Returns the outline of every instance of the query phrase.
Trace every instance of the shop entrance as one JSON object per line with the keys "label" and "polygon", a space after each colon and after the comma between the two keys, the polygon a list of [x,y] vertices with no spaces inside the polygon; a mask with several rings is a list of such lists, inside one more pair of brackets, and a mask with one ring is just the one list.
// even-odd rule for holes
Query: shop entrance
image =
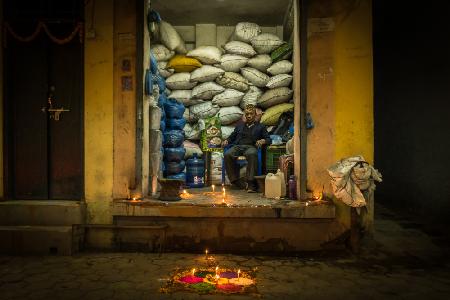
{"label": "shop entrance", "polygon": [[[13,5],[5,7],[5,19],[10,29],[7,33],[4,47],[5,85],[5,134],[6,190],[8,199],[81,199],[83,194],[82,122],[83,86],[83,45],[78,37],[62,42],[63,38],[75,30],[78,23],[51,21],[42,17],[53,17],[66,10],[60,7],[50,5],[52,1],[47,1],[48,6],[43,6],[23,13],[36,14],[36,22],[20,22],[21,11]],[[22,37],[28,37],[38,26],[45,26],[56,41],[44,30],[28,41],[24,41]]]}

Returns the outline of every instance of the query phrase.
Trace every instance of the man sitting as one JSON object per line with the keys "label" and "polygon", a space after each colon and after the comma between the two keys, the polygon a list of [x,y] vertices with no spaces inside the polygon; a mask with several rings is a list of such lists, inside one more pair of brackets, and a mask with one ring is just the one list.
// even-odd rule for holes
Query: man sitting
{"label": "man sitting", "polygon": [[256,182],[254,178],[256,174],[258,160],[256,147],[260,147],[265,144],[270,144],[270,139],[266,127],[255,120],[256,116],[256,108],[252,105],[247,105],[244,111],[245,119],[245,123],[238,125],[227,139],[223,141],[222,146],[230,144],[234,145],[224,154],[225,169],[231,183],[235,186],[241,189],[245,188],[245,183],[239,180],[239,168],[234,161],[240,156],[245,156],[247,161],[246,177],[247,191],[251,193],[256,191]]}

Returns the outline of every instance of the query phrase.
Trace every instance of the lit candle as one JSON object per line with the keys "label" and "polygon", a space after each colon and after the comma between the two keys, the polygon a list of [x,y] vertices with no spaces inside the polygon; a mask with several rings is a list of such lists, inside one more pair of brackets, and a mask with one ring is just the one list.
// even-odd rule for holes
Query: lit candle
{"label": "lit candle", "polygon": [[210,187],[212,187],[212,191],[214,194],[215,190],[215,185],[214,184]]}
{"label": "lit candle", "polygon": [[238,269],[237,275],[238,277],[238,281],[239,279],[240,273],[240,269]]}
{"label": "lit candle", "polygon": [[194,267],[192,270],[192,276],[196,275],[195,274],[196,269]]}
{"label": "lit candle", "polygon": [[207,261],[207,257],[208,251],[206,248],[205,253],[205,258]]}
{"label": "lit candle", "polygon": [[183,194],[187,194],[187,192],[184,188],[183,193]]}
{"label": "lit candle", "polygon": [[218,271],[219,267],[217,265],[215,269],[216,276],[218,276]]}

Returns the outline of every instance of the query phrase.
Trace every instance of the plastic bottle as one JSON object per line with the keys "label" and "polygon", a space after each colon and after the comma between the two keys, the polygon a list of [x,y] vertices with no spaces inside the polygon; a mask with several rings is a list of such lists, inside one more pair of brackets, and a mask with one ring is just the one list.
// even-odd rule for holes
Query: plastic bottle
{"label": "plastic bottle", "polygon": [[281,197],[285,197],[286,195],[286,182],[284,174],[280,169],[278,169],[276,175],[279,176],[280,180],[281,190]]}
{"label": "plastic bottle", "polygon": [[288,180],[289,194],[289,199],[296,200],[297,198],[296,191],[297,187],[296,184],[296,180],[295,175],[291,175],[289,181]]}
{"label": "plastic bottle", "polygon": [[202,159],[197,158],[197,153],[194,153],[193,157],[187,160],[186,165],[186,184],[188,187],[195,188],[200,188],[204,186],[204,179],[205,173],[204,160]]}
{"label": "plastic bottle", "polygon": [[280,198],[282,194],[281,183],[281,178],[277,174],[269,173],[266,175],[265,182],[265,197],[270,198],[278,199]]}

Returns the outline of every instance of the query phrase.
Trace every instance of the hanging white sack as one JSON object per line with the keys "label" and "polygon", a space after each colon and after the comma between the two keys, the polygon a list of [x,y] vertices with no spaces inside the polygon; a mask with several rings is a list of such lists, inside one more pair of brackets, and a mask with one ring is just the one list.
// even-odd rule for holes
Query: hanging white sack
{"label": "hanging white sack", "polygon": [[186,72],[182,72],[180,73],[176,73],[166,79],[166,86],[171,89],[176,90],[184,90],[191,89],[198,84],[196,83],[198,82],[191,82],[190,79],[190,73]]}
{"label": "hanging white sack", "polygon": [[269,68],[272,62],[270,55],[266,54],[259,54],[252,58],[248,60],[248,61],[247,65],[260,71],[265,72],[267,71],[267,68]]}
{"label": "hanging white sack", "polygon": [[233,41],[226,43],[223,47],[224,49],[227,53],[241,55],[247,57],[251,57],[257,54],[256,53],[256,52],[251,45],[238,41]]}
{"label": "hanging white sack", "polygon": [[213,98],[216,95],[223,92],[225,89],[224,87],[214,82],[204,82],[206,83],[202,83],[192,89],[192,97],[200,99],[209,100]]}
{"label": "hanging white sack", "polygon": [[242,118],[243,114],[243,111],[237,106],[232,106],[230,107],[222,107],[217,114],[217,115],[220,119],[222,125],[228,125],[233,123],[237,121]]}
{"label": "hanging white sack", "polygon": [[269,33],[263,33],[251,39],[251,43],[254,49],[260,54],[268,54],[280,46],[284,43],[279,37],[273,34]]}
{"label": "hanging white sack", "polygon": [[241,55],[233,54],[225,54],[221,57],[221,61],[219,66],[225,71],[232,72],[239,72],[241,68],[245,66],[248,62],[250,60],[246,57]]}
{"label": "hanging white sack", "polygon": [[158,62],[161,61],[167,61],[171,59],[175,54],[175,52],[168,49],[168,48],[161,44],[156,44],[151,46],[151,50],[155,58]]}
{"label": "hanging white sack", "polygon": [[181,54],[186,54],[186,49],[184,41],[182,39],[174,27],[170,24],[164,21],[161,21],[160,26],[160,30],[161,40],[164,45],[169,49]]}
{"label": "hanging white sack", "polygon": [[289,74],[278,74],[280,75],[276,75],[270,78],[266,85],[266,87],[270,88],[271,89],[279,87],[287,87],[291,84],[293,76]]}
{"label": "hanging white sack", "polygon": [[219,76],[216,80],[216,82],[226,88],[229,88],[238,90],[242,92],[246,92],[249,88],[247,79],[246,79],[241,75],[237,73],[231,72],[225,72],[223,75]]}
{"label": "hanging white sack", "polygon": [[252,84],[258,87],[265,87],[270,78],[269,76],[254,68],[244,67],[246,68],[241,68],[241,73],[243,76],[245,78]]}
{"label": "hanging white sack", "polygon": [[241,101],[240,106],[243,110],[248,105],[252,105],[256,106],[257,104],[258,99],[263,95],[263,91],[259,88],[255,86],[250,86],[248,91],[246,92]]}
{"label": "hanging white sack", "polygon": [[286,60],[283,60],[275,63],[267,69],[267,72],[271,74],[272,75],[286,74],[291,73],[293,69],[293,65],[290,61]]}
{"label": "hanging white sack", "polygon": [[254,23],[246,22],[241,22],[236,25],[235,30],[233,34],[233,39],[236,40],[248,43],[250,40],[260,34],[261,34],[261,29],[259,25]]}
{"label": "hanging white sack", "polygon": [[214,104],[216,104],[222,107],[230,106],[234,106],[239,104],[244,95],[244,93],[237,90],[231,89],[226,89],[225,91],[213,97],[212,102]]}
{"label": "hanging white sack", "polygon": [[203,82],[214,81],[218,76],[223,75],[225,71],[220,68],[208,65],[203,65],[202,67],[198,68],[191,73],[191,75],[190,80],[194,82]]}
{"label": "hanging white sack", "polygon": [[286,87],[280,87],[278,88],[270,89],[263,94],[258,101],[258,106],[265,109],[273,106],[279,104],[286,102],[290,99],[291,99],[293,92],[292,90]]}
{"label": "hanging white sack", "polygon": [[156,106],[150,106],[149,109],[149,117],[150,129],[153,130],[159,130],[160,128],[161,114],[162,116],[161,108],[155,105]]}

